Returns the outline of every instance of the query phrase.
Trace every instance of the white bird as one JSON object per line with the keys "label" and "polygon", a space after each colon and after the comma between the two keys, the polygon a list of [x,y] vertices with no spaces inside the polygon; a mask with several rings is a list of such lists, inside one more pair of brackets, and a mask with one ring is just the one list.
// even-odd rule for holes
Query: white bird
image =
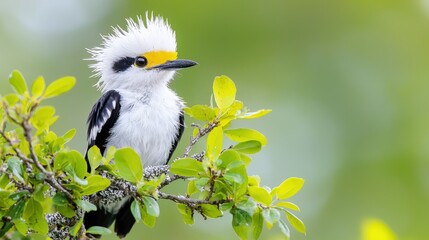
{"label": "white bird", "polygon": [[[176,147],[184,129],[183,102],[168,86],[174,75],[176,70],[197,65],[194,61],[177,59],[175,32],[171,28],[169,24],[160,17],[146,16],[146,22],[140,16],[136,22],[131,19],[127,19],[127,28],[113,27],[113,35],[103,36],[103,42],[101,46],[88,50],[95,62],[90,66],[99,78],[97,85],[103,94],[94,106],[88,118],[88,130],[87,135],[88,149],[95,145],[99,148],[102,154],[111,146],[118,148],[131,147],[138,153],[144,166],[163,165],[167,163]],[[99,206],[97,211],[90,212],[85,215],[84,224],[87,229],[92,226],[101,226],[108,227],[115,221],[115,231],[119,237],[124,237],[130,231],[135,221],[130,209],[132,198],[125,198],[120,202],[106,206]]]}

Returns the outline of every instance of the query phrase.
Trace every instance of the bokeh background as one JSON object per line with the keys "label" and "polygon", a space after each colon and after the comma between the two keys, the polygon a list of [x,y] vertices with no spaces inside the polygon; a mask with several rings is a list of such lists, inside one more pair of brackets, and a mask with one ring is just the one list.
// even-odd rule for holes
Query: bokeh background
{"label": "bokeh background", "polygon": [[[86,147],[86,118],[93,104],[100,95],[93,86],[96,82],[87,66],[90,62],[82,60],[89,57],[85,49],[97,46],[101,41],[100,34],[110,34],[112,25],[125,26],[125,18],[143,15],[149,10],[168,18],[177,35],[179,56],[199,61],[198,67],[182,71],[171,85],[190,105],[208,103],[214,76],[224,74],[232,78],[238,87],[238,99],[243,100],[251,109],[270,108],[274,111],[264,118],[236,125],[256,128],[267,136],[269,143],[262,152],[256,155],[250,167],[250,174],[259,174],[265,185],[274,186],[290,175],[306,178],[305,188],[292,200],[303,209],[298,215],[306,223],[308,231],[306,238],[293,230],[292,239],[350,240],[359,239],[362,220],[369,217],[382,218],[401,239],[429,239],[429,87],[429,0],[272,0],[268,1],[242,0],[195,1],[189,0],[174,1],[52,0],[27,1],[23,0],[1,0],[0,5],[0,94],[12,91],[6,82],[12,69],[19,69],[29,81],[42,74],[49,83],[60,76],[71,75],[77,78],[77,85],[71,92],[49,103],[55,106],[60,118],[53,129],[61,134],[72,127],[77,129],[77,135],[69,146],[83,152]],[[162,200],[161,215],[154,229],[149,229],[142,224],[137,224],[127,239],[235,239],[230,217],[205,221],[198,217],[195,225],[190,227],[183,224],[174,204]],[[281,239],[280,230],[265,231],[261,239]],[[176,153],[182,151],[186,141],[185,137]]]}

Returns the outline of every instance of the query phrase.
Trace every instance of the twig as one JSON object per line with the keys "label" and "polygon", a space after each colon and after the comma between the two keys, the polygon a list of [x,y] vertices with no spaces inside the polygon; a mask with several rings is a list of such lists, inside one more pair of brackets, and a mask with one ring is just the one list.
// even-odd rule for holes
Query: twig
{"label": "twig", "polygon": [[204,158],[205,154],[205,151],[201,151],[203,152],[193,154],[192,156],[191,154],[191,158],[197,159],[196,160],[201,162]]}
{"label": "twig", "polygon": [[25,162],[29,163],[33,163],[33,160],[27,157],[17,148],[13,146],[14,144],[14,142],[10,138],[6,136],[6,133],[2,130],[0,130],[0,134],[8,143],[12,148],[18,157],[19,158]]}
{"label": "twig", "polygon": [[177,203],[181,203],[186,205],[194,209],[198,207],[198,205],[205,204],[215,205],[219,206],[219,205],[224,203],[231,202],[232,201],[227,199],[225,200],[211,201],[207,200],[203,200],[193,199],[180,195],[176,196],[176,195],[160,192],[159,191],[158,195],[160,199],[167,199],[173,201]]}
{"label": "twig", "polygon": [[186,177],[178,175],[173,175],[171,176],[167,176],[165,180],[162,182],[158,188],[158,190],[159,190],[168,185],[172,182],[176,180],[181,179],[185,180],[186,178]]}
{"label": "twig", "polygon": [[194,124],[191,126],[198,127],[198,133],[195,137],[191,137],[189,145],[187,146],[183,155],[182,156],[183,158],[188,157],[191,151],[193,146],[197,143],[199,139],[207,134],[211,131],[217,126],[219,122],[218,121],[214,121],[214,122],[209,123],[206,128],[202,129],[198,126]]}
{"label": "twig", "polygon": [[206,200],[209,200],[212,196],[214,192],[215,178],[217,177],[214,175],[214,171],[212,170],[211,169],[212,174],[211,174],[212,176],[209,181],[210,185],[209,186],[209,190],[208,194],[206,198]]}
{"label": "twig", "polygon": [[[45,176],[45,181],[47,182],[53,187],[59,191],[65,194],[65,195],[71,204],[74,205],[74,198],[72,194],[67,190],[57,181],[52,173],[47,171],[39,161],[34,149],[32,142],[31,135],[31,126],[29,122],[29,118],[25,118],[21,125],[22,126],[24,130],[24,134],[25,138],[29,145],[30,155],[31,158],[36,166],[46,177]],[[31,116],[31,111],[30,114]]]}
{"label": "twig", "polygon": [[4,111],[9,119],[13,120],[11,121],[18,125],[20,125],[20,122],[16,119],[10,115],[8,106],[7,105],[4,101],[2,104],[5,111]]}
{"label": "twig", "polygon": [[[5,132],[7,122],[2,122],[1,127],[1,134],[3,138],[7,141],[12,148],[13,146],[13,142],[6,137]],[[6,103],[3,102],[2,104],[6,114],[14,123],[20,125],[20,123],[14,118],[10,115],[9,110],[9,109]],[[31,161],[25,161],[23,160],[23,161],[26,166],[26,172],[28,173],[32,173],[32,170]],[[14,151],[18,154],[14,148]],[[25,157],[22,153],[21,155],[22,155]],[[20,158],[23,159],[21,156]]]}

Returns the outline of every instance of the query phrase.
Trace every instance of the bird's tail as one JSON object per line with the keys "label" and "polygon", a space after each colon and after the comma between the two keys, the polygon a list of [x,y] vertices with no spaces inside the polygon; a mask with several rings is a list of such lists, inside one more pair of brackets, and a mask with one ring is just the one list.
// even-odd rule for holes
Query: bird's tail
{"label": "bird's tail", "polygon": [[[84,219],[84,223],[86,230],[93,226],[99,226],[109,228],[115,220],[115,231],[118,237],[122,238],[126,236],[130,231],[135,222],[135,219],[131,212],[131,204],[134,198],[131,198],[121,206],[120,210],[115,214],[109,212],[102,208],[99,208],[95,211],[85,213]],[[96,238],[100,238],[100,235],[91,235]]]}

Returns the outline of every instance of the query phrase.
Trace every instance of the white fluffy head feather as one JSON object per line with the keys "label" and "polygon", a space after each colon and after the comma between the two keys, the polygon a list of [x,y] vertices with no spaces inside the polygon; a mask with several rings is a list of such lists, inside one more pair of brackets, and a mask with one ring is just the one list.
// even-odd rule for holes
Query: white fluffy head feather
{"label": "white fluffy head feather", "polygon": [[113,89],[123,89],[137,91],[156,85],[158,83],[167,84],[173,77],[175,71],[150,71],[133,66],[123,72],[115,72],[113,69],[113,64],[120,59],[127,57],[135,58],[136,57],[152,51],[159,51],[176,52],[176,40],[175,33],[171,28],[167,21],[160,17],[146,14],[145,22],[141,17],[137,17],[137,22],[130,18],[126,20],[127,24],[126,30],[118,26],[113,28],[113,34],[102,36],[103,41],[100,47],[97,47],[87,50],[93,56],[89,59],[96,62],[90,66],[93,70],[95,76],[100,78],[96,86],[103,92]]}

